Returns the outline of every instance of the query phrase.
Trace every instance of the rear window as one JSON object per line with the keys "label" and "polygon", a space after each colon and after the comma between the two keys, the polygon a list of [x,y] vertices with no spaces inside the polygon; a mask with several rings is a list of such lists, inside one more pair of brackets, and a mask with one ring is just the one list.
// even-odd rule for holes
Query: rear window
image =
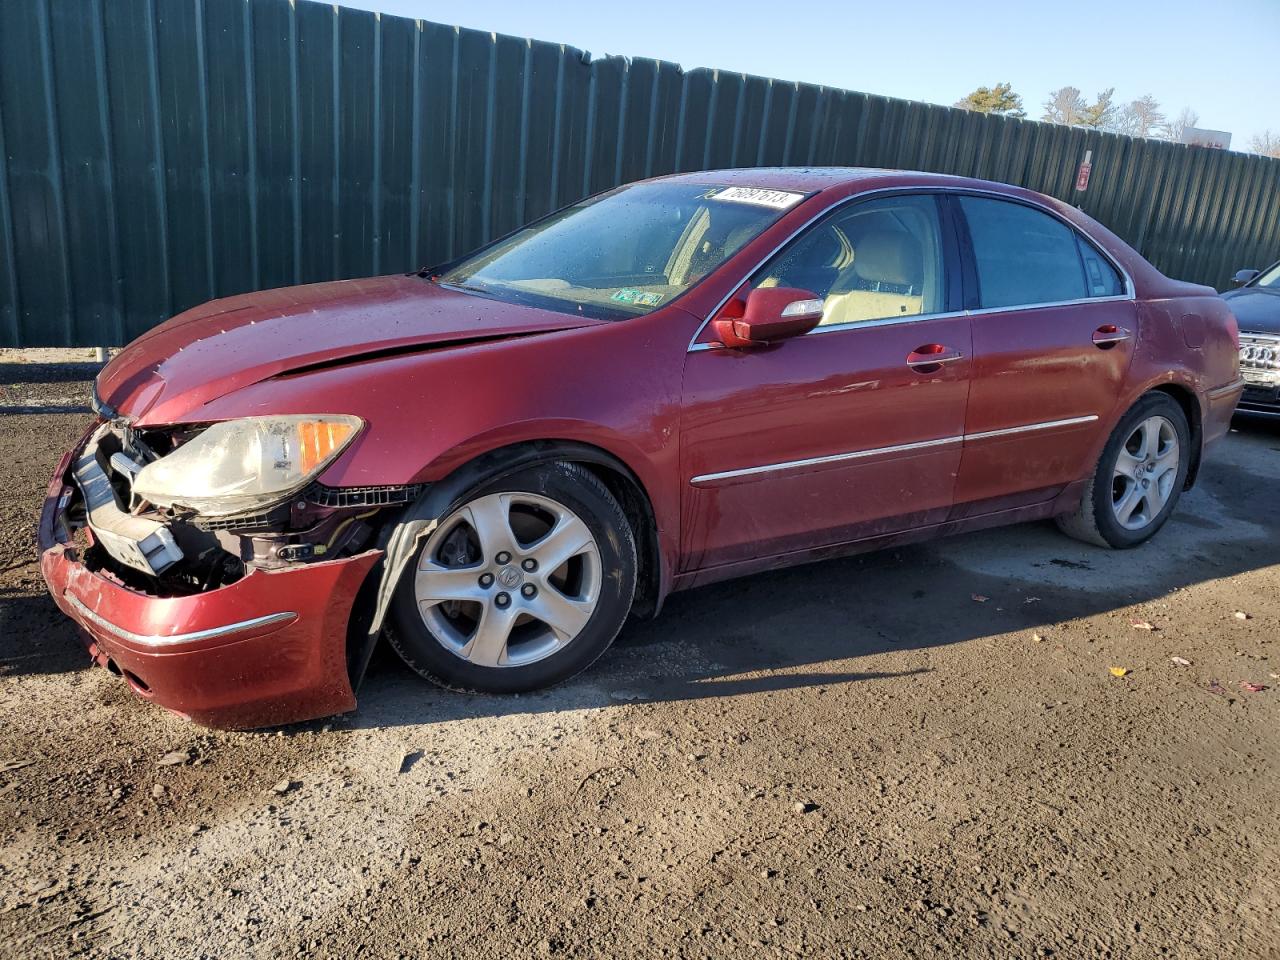
{"label": "rear window", "polygon": [[[989,308],[1042,304],[1081,299],[1090,296],[1076,233],[1056,218],[1019,203],[960,195],[959,202],[969,229],[979,281],[981,307]],[[1098,287],[1107,285],[1106,275],[1100,272]]]}

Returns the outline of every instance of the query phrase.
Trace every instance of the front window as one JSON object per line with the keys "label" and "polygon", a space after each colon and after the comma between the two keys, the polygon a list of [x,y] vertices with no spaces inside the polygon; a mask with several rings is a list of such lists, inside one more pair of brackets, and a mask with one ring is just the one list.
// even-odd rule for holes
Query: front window
{"label": "front window", "polygon": [[1251,286],[1265,288],[1280,291],[1280,263],[1277,263],[1260,275]]}
{"label": "front window", "polygon": [[945,285],[943,250],[937,200],[931,195],[903,195],[863,202],[814,226],[762,268],[753,279],[752,287],[793,287],[823,300],[823,316],[819,327],[933,314],[944,311]]}
{"label": "front window", "polygon": [[640,183],[573,205],[457,263],[436,279],[440,283],[500,299],[610,319],[641,315],[668,304],[708,275],[806,195],[787,191],[668,182]]}

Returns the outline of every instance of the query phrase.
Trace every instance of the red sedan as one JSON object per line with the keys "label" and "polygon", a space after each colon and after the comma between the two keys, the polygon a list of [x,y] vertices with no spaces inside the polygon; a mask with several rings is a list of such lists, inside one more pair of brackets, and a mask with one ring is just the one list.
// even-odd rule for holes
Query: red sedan
{"label": "red sedan", "polygon": [[941,175],[850,169],[754,169],[683,174],[622,187],[559,211],[467,257],[420,274],[331,283],[232,297],[184,313],[132,343],[103,370],[95,386],[99,422],[56,469],[41,522],[42,569],[56,603],[85,630],[93,656],[143,696],[205,724],[243,728],[349,711],[374,643],[384,634],[413,670],[454,688],[524,692],[574,676],[603,654],[629,615],[655,616],[669,592],[737,575],[994,525],[1054,517],[1065,532],[1105,547],[1132,548],[1157,532],[1195,478],[1205,449],[1225,433],[1240,391],[1236,321],[1214,290],[1166,278],[1108,230],[1069,206],[1023,189]]}

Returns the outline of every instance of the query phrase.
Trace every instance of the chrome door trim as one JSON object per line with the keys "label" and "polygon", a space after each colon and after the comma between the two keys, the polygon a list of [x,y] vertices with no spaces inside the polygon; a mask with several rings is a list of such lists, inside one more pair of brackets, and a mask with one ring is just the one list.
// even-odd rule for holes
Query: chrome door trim
{"label": "chrome door trim", "polygon": [[112,623],[89,608],[75,596],[66,593],[66,598],[77,613],[95,625],[119,638],[140,645],[154,647],[174,645],[211,639],[296,620],[298,615],[293,612],[279,612],[236,623],[183,634],[164,635],[142,635]]}
{"label": "chrome door trim", "polygon": [[1113,334],[1095,335],[1091,341],[1096,345],[1110,345],[1126,341],[1132,338],[1132,334],[1127,332],[1118,332]]}
{"label": "chrome door trim", "polygon": [[990,314],[998,314],[1017,311],[1023,312],[1077,305],[1082,305],[1115,302],[1132,301],[1136,299],[1133,295],[1117,295],[1109,297],[1083,298],[1051,302],[986,308],[982,308],[971,311],[967,311],[968,315],[975,317]]}
{"label": "chrome door trim", "polygon": [[1099,419],[1098,415],[1089,415],[1036,423],[965,435],[965,441],[977,440],[1025,433],[1070,426],[1093,422]]}
{"label": "chrome door trim", "polygon": [[942,194],[984,196],[1030,206],[1056,219],[1074,232],[1083,236],[1125,281],[1125,294],[1110,297],[1082,298],[1052,302],[917,315],[906,318],[895,317],[814,327],[806,336],[853,328],[885,325],[948,317],[977,316],[1015,311],[1035,310],[1074,305],[1136,300],[1136,289],[1130,274],[1109,252],[1086,232],[1053,209],[1035,200],[1006,194],[999,191],[959,186],[901,186],[883,188],[855,193],[831,204],[802,224],[752,266],[701,322],[690,340],[687,352],[723,348],[719,343],[697,343],[698,339],[710,322],[741,287],[742,283],[813,224],[847,204],[879,195]]}
{"label": "chrome door trim", "polygon": [[910,360],[906,361],[906,365],[911,368],[931,366],[938,366],[964,360],[965,356],[959,353],[948,356],[944,355],[940,355],[934,358],[923,358],[919,360]]}
{"label": "chrome door trim", "polygon": [[972,434],[966,434],[923,441],[868,449],[805,459],[768,464],[698,475],[689,480],[690,485],[701,485],[741,477],[860,459],[880,455],[906,452],[970,441],[1040,431],[1099,421],[1099,415],[1092,414],[1083,416],[1029,424]]}
{"label": "chrome door trim", "polygon": [[691,478],[690,483],[696,485],[763,473],[780,471],[858,459],[884,454],[895,453],[959,443],[963,441],[963,435],[938,439],[837,454],[820,457],[770,464],[700,475]]}
{"label": "chrome door trim", "polygon": [[[802,336],[810,336],[853,329],[871,328],[904,324],[925,321],[964,317],[968,315],[966,310],[927,314],[917,314],[904,317],[891,317],[865,321],[851,321],[835,324],[817,326]],[[694,343],[687,349],[689,353],[711,350],[728,349],[718,341]]]}

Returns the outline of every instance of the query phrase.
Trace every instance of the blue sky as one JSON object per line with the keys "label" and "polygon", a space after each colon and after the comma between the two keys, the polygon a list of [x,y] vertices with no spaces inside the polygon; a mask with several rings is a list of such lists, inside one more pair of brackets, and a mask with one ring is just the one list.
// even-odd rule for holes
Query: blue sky
{"label": "blue sky", "polygon": [[607,0],[474,0],[463,4],[434,0],[340,0],[342,5],[568,44],[601,56],[606,53],[667,59],[689,67],[712,67],[950,105],[977,86],[1009,80],[1024,98],[1029,116],[1038,119],[1048,91],[1071,83],[1090,96],[1113,85],[1120,103],[1151,93],[1171,117],[1188,105],[1200,114],[1200,126],[1233,132],[1233,149],[1245,149],[1251,136],[1268,128],[1280,136],[1280,0],[1033,0],[979,4],[939,0],[735,0],[647,0],[625,3]]}

